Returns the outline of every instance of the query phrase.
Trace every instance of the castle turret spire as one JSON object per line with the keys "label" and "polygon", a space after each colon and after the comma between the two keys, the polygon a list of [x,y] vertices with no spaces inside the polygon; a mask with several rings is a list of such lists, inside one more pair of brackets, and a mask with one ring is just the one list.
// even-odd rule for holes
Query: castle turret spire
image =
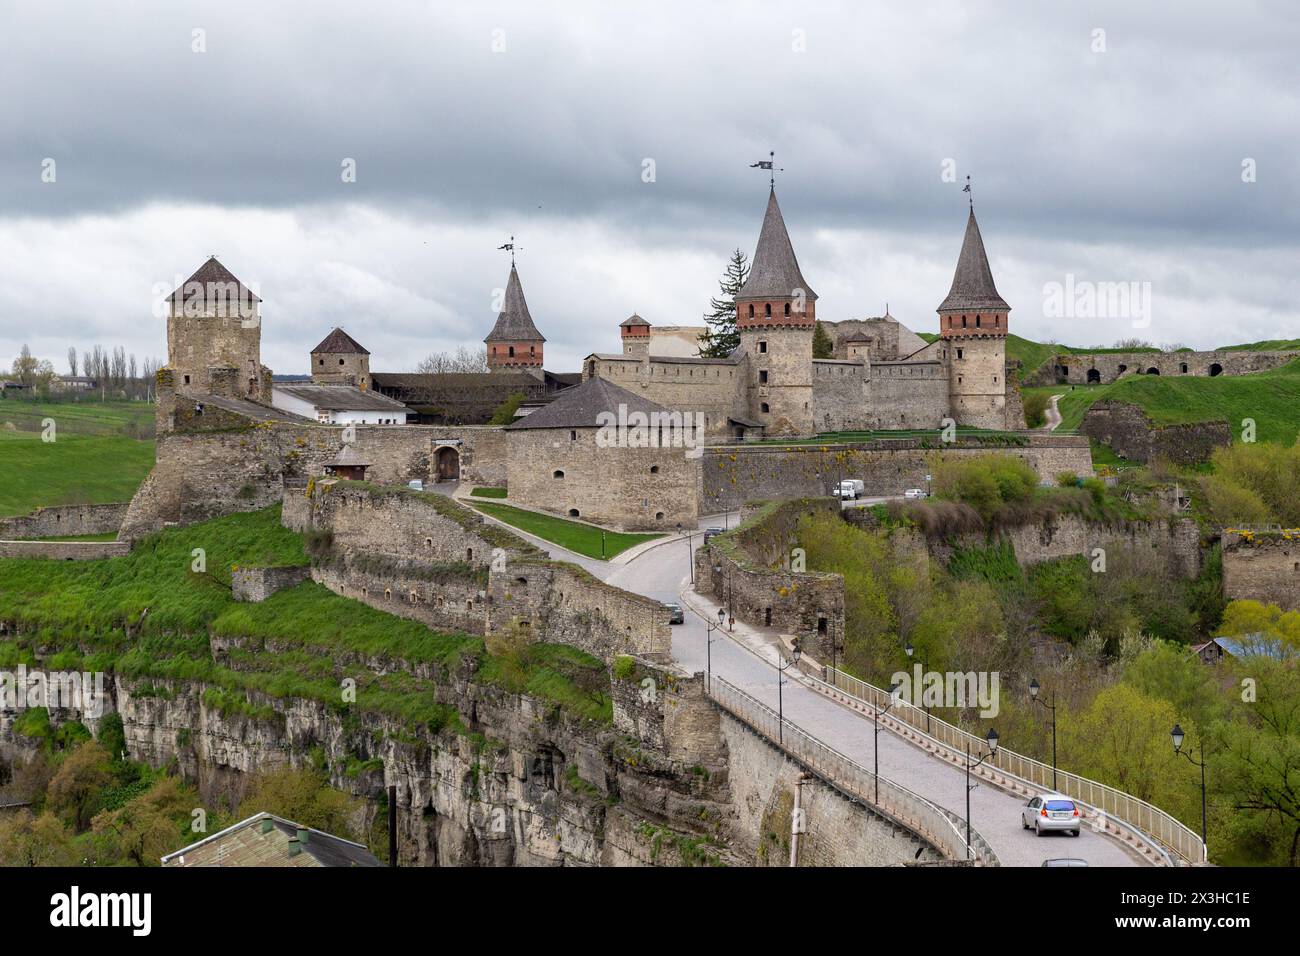
{"label": "castle turret spire", "polygon": [[953,311],[1009,311],[1009,306],[1001,297],[996,288],[977,221],[971,208],[969,212],[966,230],[952,284],[948,294],[938,308],[939,313]]}
{"label": "castle turret spire", "polygon": [[543,364],[543,345],[545,339],[535,326],[527,305],[516,268],[512,263],[501,309],[493,328],[484,340],[488,347],[487,361],[490,369],[516,369],[540,372]]}
{"label": "castle turret spire", "polygon": [[738,299],[782,300],[796,296],[801,291],[803,299],[809,302],[817,300],[817,296],[803,277],[773,188],[771,187],[767,206],[748,279],[738,295]]}

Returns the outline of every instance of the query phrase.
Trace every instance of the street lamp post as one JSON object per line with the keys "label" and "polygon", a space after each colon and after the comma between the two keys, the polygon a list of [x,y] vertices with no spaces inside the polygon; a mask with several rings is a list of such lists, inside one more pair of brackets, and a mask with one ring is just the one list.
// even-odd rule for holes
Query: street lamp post
{"label": "street lamp post", "polygon": [[1029,689],[1031,700],[1045,707],[1051,714],[1052,738],[1052,750],[1053,790],[1057,790],[1057,724],[1055,697],[1053,693],[1051,703],[1043,701],[1039,696],[1041,688],[1037,680],[1031,678]]}
{"label": "street lamp post", "polygon": [[1193,758],[1190,753],[1181,750],[1185,734],[1179,725],[1175,724],[1171,732],[1172,740],[1175,754],[1184,756],[1195,766],[1199,766],[1201,773],[1202,811],[1202,844],[1208,847],[1207,834],[1207,815],[1206,766],[1204,750],[1204,740],[1203,735],[1198,743],[1200,756],[1200,760]]}
{"label": "street lamp post", "polygon": [[801,654],[801,644],[800,639],[796,637],[792,643],[791,660],[782,665],[780,661],[780,652],[778,647],[778,660],[777,664],[778,674],[778,730],[779,742],[783,747],[783,676],[785,671],[799,661]]}
{"label": "street lamp post", "polygon": [[[914,699],[919,691],[922,702],[922,708],[926,716],[926,731],[929,735],[931,728],[929,707],[925,703],[924,686],[915,686],[913,689],[913,697]],[[910,659],[915,655],[915,649],[909,640],[904,649],[906,656]],[[928,663],[923,656],[918,660],[922,667],[923,675],[928,669]],[[922,685],[921,681],[914,681],[914,685]],[[915,706],[915,699],[910,702]]]}
{"label": "street lamp post", "polygon": [[715,630],[721,630],[725,612],[720,606],[717,615],[719,624],[715,625],[710,622],[706,622],[706,690],[711,691],[711,645],[713,641],[711,634]]}
{"label": "street lamp post", "polygon": [[970,794],[973,788],[970,777],[972,770],[977,768],[986,760],[995,754],[998,742],[998,736],[995,729],[990,728],[986,738],[990,751],[972,765],[969,741],[966,745],[966,839],[968,850],[968,859],[974,854],[971,845],[972,832],[971,825]]}
{"label": "street lamp post", "polygon": [[927,494],[927,498],[931,496],[931,491],[932,475],[927,473],[924,477],[927,484],[926,492]]}
{"label": "street lamp post", "polygon": [[873,723],[874,776],[875,803],[879,807],[879,766],[878,743],[880,718],[897,702],[901,693],[901,685],[896,682],[889,689],[890,701],[884,708],[877,707]]}

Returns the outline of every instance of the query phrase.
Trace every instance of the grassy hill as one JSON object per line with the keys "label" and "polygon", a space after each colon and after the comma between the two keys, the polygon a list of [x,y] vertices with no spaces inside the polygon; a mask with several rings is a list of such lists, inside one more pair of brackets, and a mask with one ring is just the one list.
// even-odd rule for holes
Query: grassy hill
{"label": "grassy hill", "polygon": [[1104,398],[1130,402],[1143,407],[1156,423],[1167,424],[1226,419],[1235,432],[1239,431],[1243,418],[1253,418],[1256,423],[1258,440],[1292,444],[1300,431],[1300,359],[1279,368],[1242,376],[1195,377],[1130,376],[1106,385],[1080,386],[1052,386],[1023,390],[1061,395],[1058,405],[1062,418],[1061,429],[1077,429],[1087,409],[1096,401]]}
{"label": "grassy hill", "polygon": [[[0,401],[0,516],[24,514],[39,506],[129,501],[154,463],[153,423],[154,409],[150,403],[126,402],[39,403],[19,400]],[[41,433],[45,419],[54,419],[54,442],[43,441]]]}

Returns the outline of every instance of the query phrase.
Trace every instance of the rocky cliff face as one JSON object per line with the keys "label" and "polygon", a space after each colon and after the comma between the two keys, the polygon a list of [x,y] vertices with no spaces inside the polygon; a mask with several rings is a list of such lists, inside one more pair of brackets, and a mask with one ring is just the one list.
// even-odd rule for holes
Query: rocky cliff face
{"label": "rocky cliff face", "polygon": [[[251,774],[263,769],[325,760],[333,786],[366,799],[367,817],[373,819],[390,784],[397,787],[400,864],[411,866],[506,865],[638,865],[741,862],[726,846],[731,817],[725,755],[714,712],[710,754],[686,752],[677,733],[675,745],[664,744],[662,705],[670,698],[682,709],[713,710],[696,692],[694,703],[685,703],[691,682],[646,669],[664,684],[665,692],[648,702],[640,683],[628,685],[619,696],[640,712],[634,716],[620,710],[615,726],[572,717],[551,703],[478,684],[454,675],[438,692],[439,699],[455,705],[458,721],[440,731],[414,727],[387,715],[354,712],[315,700],[248,696],[248,708],[231,709],[200,683],[114,678],[109,682],[112,706],[122,716],[129,756],[156,766],[175,764],[208,804],[234,805],[240,800]],[[0,755],[9,761],[26,755],[12,731],[12,717],[0,718]],[[82,718],[78,713],[52,713],[54,720]]]}

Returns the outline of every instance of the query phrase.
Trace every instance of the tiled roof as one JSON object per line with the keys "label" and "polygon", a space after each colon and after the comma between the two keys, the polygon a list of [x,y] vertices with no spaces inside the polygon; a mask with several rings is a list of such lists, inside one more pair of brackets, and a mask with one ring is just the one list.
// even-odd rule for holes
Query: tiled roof
{"label": "tiled roof", "polygon": [[262,301],[241,283],[216,257],[212,255],[199,269],[171,294],[170,299],[176,301],[187,302],[202,291],[206,300],[213,297],[209,294],[217,290],[226,294],[222,298],[228,298],[231,292],[237,292],[240,300],[255,302]]}
{"label": "tiled roof", "polygon": [[[264,866],[379,867],[384,865],[361,844],[263,812],[244,820],[161,858],[163,866]],[[307,838],[300,842],[298,838],[299,831],[303,831]],[[301,852],[290,853],[291,845],[298,847]]]}
{"label": "tiled roof", "polygon": [[818,298],[802,276],[775,194],[772,188],[749,275],[737,298],[784,298],[796,295],[796,290],[802,290],[806,300],[813,301]]}
{"label": "tiled roof", "polygon": [[338,354],[371,354],[341,328],[335,327],[318,346],[311,350],[313,354],[317,353]]}
{"label": "tiled roof", "polygon": [[549,428],[573,428],[598,427],[605,423],[599,420],[602,413],[619,414],[620,405],[625,405],[627,412],[662,413],[669,409],[598,377],[561,392],[546,406],[506,426],[510,430]]}
{"label": "tiled roof", "polygon": [[346,385],[273,384],[273,390],[289,395],[311,404],[316,408],[334,411],[408,411],[407,405],[372,390]]}
{"label": "tiled roof", "polygon": [[517,342],[522,341],[531,341],[544,342],[544,338],[535,326],[528,309],[516,268],[512,265],[501,310],[498,315],[495,325],[484,341],[488,343],[499,341]]}
{"label": "tiled roof", "polygon": [[949,293],[937,309],[941,312],[967,310],[1009,310],[1009,306],[998,293],[993,279],[978,225],[971,208],[954,278]]}

